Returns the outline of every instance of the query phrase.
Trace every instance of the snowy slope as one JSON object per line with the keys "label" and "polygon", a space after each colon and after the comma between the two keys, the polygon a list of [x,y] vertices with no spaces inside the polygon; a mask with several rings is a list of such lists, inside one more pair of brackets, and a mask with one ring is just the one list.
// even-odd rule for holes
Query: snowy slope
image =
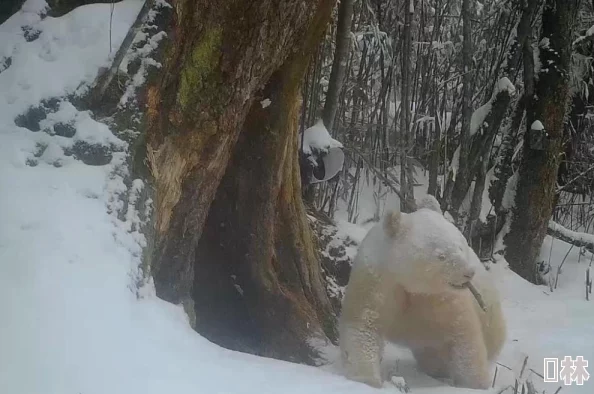
{"label": "snowy slope", "polygon": [[[138,289],[140,254],[145,238],[136,231],[140,216],[131,207],[121,220],[116,214],[122,212],[121,195],[135,196],[143,186],[139,180],[125,185],[127,144],[116,137],[106,125],[96,122],[90,114],[78,111],[63,98],[35,132],[15,125],[13,120],[44,100],[84,91],[100,68],[109,65],[110,4],[84,6],[61,18],[40,18],[38,12],[44,8],[44,0],[28,0],[22,11],[0,26],[0,65],[11,63],[0,72],[0,314],[0,393],[19,394],[280,393],[372,393],[378,390],[343,379],[333,364],[318,369],[224,350],[194,333],[181,309],[158,299],[150,282]],[[506,310],[517,319],[510,319],[512,338],[519,338],[519,346],[537,357],[580,352],[594,361],[594,352],[583,336],[592,325],[592,304],[583,303],[574,281],[582,271],[571,254],[557,292],[550,296],[507,273],[503,286],[508,286]],[[390,357],[401,357],[396,375],[404,376],[415,394],[456,394],[474,391],[450,388],[417,372],[409,354],[400,350],[392,352]],[[111,30],[112,48],[116,49],[143,3],[139,0],[126,0],[115,5]],[[119,150],[104,165],[87,165],[67,153],[76,142]],[[73,136],[58,135],[58,125],[69,124],[75,132]],[[346,229],[361,240],[364,230],[355,225]],[[582,390],[566,387],[562,393],[584,393],[592,387],[587,385]],[[503,356],[513,360],[512,345]],[[399,392],[387,384],[383,392]],[[554,248],[558,256],[563,250]],[[558,316],[566,316],[565,324]],[[328,349],[330,357],[336,349]]]}

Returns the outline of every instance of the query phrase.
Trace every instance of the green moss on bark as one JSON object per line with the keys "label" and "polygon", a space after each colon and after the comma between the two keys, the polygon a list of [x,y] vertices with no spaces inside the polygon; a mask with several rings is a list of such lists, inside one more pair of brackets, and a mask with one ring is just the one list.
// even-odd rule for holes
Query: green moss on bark
{"label": "green moss on bark", "polygon": [[187,110],[192,103],[198,98],[210,99],[216,92],[217,81],[216,74],[218,67],[220,50],[222,42],[222,29],[219,27],[206,30],[200,40],[184,63],[181,73],[180,84],[177,99],[182,110]]}

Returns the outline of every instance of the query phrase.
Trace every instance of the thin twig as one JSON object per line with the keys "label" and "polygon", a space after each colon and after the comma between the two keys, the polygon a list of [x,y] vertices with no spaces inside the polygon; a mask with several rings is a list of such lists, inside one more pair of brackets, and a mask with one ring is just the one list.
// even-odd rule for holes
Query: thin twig
{"label": "thin twig", "polygon": [[525,368],[527,364],[528,358],[528,356],[526,356],[524,360],[523,365],[519,376],[521,379],[524,372]]}
{"label": "thin twig", "polygon": [[373,165],[359,150],[353,147],[344,147],[343,150],[347,151],[347,155],[349,155],[349,151],[356,153],[367,165],[370,170],[379,178],[386,183],[386,184],[394,193],[398,195],[398,197],[402,199],[402,195],[399,189],[396,188],[388,178],[377,169]]}
{"label": "thin twig", "polygon": [[539,373],[531,368],[530,367],[530,371],[538,376],[543,379],[544,379],[544,376]]}
{"label": "thin twig", "polygon": [[115,5],[114,0],[112,0],[110,6],[110,11],[109,30],[109,50],[110,54],[112,50],[112,26],[114,10],[115,10]]}
{"label": "thin twig", "polygon": [[495,386],[497,376],[498,372],[498,370],[497,365],[496,367],[492,383],[492,388],[496,387]]}
{"label": "thin twig", "polygon": [[512,367],[511,369],[510,367],[505,365],[498,362],[496,362],[496,364],[505,368],[509,370],[510,371],[512,371]]}
{"label": "thin twig", "polygon": [[591,284],[590,275],[590,267],[588,267],[586,271],[586,300],[589,301],[589,289]]}
{"label": "thin twig", "polygon": [[467,286],[477,301],[482,310],[486,312],[486,306],[481,295],[475,287],[471,282],[468,282]]}
{"label": "thin twig", "polygon": [[555,289],[557,289],[558,279],[563,265],[572,249],[573,249],[574,246],[573,243],[567,252],[561,264],[558,266],[555,281]]}
{"label": "thin twig", "polygon": [[501,394],[507,390],[508,389],[513,387],[510,385],[507,386],[500,390],[497,394]]}
{"label": "thin twig", "polygon": [[557,193],[561,192],[562,191],[574,182],[585,175],[589,172],[593,170],[594,170],[594,164],[587,169],[572,179],[563,186],[557,189]]}

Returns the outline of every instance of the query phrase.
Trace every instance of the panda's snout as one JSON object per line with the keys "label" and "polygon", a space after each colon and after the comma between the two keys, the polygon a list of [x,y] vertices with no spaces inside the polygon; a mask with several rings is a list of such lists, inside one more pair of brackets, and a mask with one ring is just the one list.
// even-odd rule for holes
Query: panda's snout
{"label": "panda's snout", "polygon": [[473,279],[473,278],[475,274],[475,270],[474,268],[470,268],[462,275],[469,280]]}

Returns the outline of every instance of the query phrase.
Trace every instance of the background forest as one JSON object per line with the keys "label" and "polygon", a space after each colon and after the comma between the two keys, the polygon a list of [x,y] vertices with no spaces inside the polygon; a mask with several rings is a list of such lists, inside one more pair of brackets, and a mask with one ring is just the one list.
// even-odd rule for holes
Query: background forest
{"label": "background forest", "polygon": [[[414,200],[418,179],[426,180],[425,190],[439,199],[442,206],[485,259],[498,250],[495,244],[500,239],[506,245],[506,257],[513,269],[532,282],[539,280],[533,265],[546,232],[556,233],[556,227],[549,220],[576,231],[591,233],[592,221],[590,202],[593,174],[590,90],[591,84],[591,41],[592,4],[588,2],[565,2],[562,6],[535,1],[511,2],[395,2],[366,1],[358,3],[341,2],[341,8],[354,7],[338,14],[350,28],[341,33],[339,19],[321,47],[309,71],[302,127],[313,124],[317,116],[322,116],[333,137],[343,143],[347,158],[343,173],[333,182],[324,183],[308,196],[311,205],[333,218],[338,210],[347,212],[347,220],[358,223],[378,219],[387,202]],[[343,86],[332,76],[338,73],[335,58],[340,58],[344,68]],[[327,101],[337,96],[335,113],[329,113]],[[362,188],[373,192],[374,202],[361,197]],[[345,32],[347,45],[337,45]]]}

